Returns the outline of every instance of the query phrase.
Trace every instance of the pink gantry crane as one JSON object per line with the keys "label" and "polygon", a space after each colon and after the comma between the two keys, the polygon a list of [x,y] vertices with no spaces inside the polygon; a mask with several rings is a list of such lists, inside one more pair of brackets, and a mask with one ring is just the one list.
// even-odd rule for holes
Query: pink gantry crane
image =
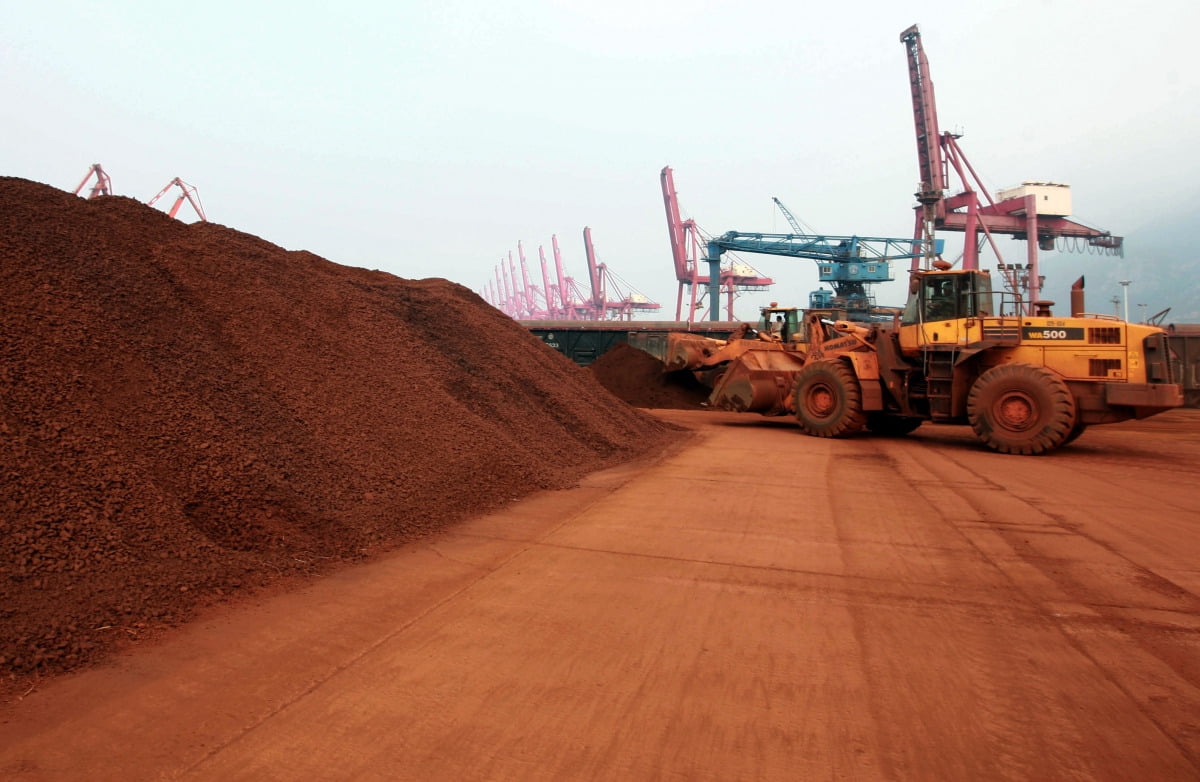
{"label": "pink gantry crane", "polygon": [[[693,219],[682,220],[672,170],[669,166],[662,169],[660,176],[673,259],[678,286],[675,320],[684,320],[682,310],[685,287],[689,290],[690,300],[686,321],[695,323],[696,311],[704,305],[698,303],[698,289],[705,289],[711,286],[711,274],[700,274],[700,262],[710,263],[706,257],[707,239]],[[774,284],[773,279],[765,277],[747,263],[734,263],[719,270],[719,292],[726,294],[726,319],[734,320],[733,305],[735,294],[740,291],[762,291]],[[719,301],[708,301],[709,315],[719,307]]]}
{"label": "pink gantry crane", "polygon": [[[962,135],[940,130],[929,65],[916,24],[901,33],[900,40],[906,48],[917,145],[920,182],[917,194],[915,239],[927,239],[925,265],[931,264],[936,229],[965,232],[962,268],[978,270],[980,245],[986,239],[996,256],[1007,287],[1020,299],[1026,315],[1035,313],[1043,282],[1038,269],[1038,250],[1059,248],[1064,250],[1085,249],[1118,256],[1122,251],[1122,238],[1067,219],[1070,212],[1070,187],[1062,183],[1026,181],[1019,187],[1000,191],[994,201],[957,143]],[[1004,264],[993,235],[1002,233],[1027,240],[1027,264]],[[952,167],[962,188],[960,193],[946,197]],[[919,267],[923,259],[913,257],[913,270]]]}
{"label": "pink gantry crane", "polygon": [[184,182],[177,176],[169,182],[161,191],[147,202],[147,206],[152,206],[173,187],[177,186],[181,190],[168,212],[169,217],[175,218],[179,211],[182,204],[185,200],[191,205],[201,222],[208,222],[202,207],[195,187]]}
{"label": "pink gantry crane", "polygon": [[490,303],[514,319],[542,319],[547,317],[547,307],[542,307],[539,298],[544,298],[542,292],[534,285],[530,283],[527,265],[522,243],[518,241],[518,253],[522,277],[517,277],[516,266],[511,251],[508,252],[507,265],[503,257],[494,270],[495,280],[494,288],[495,293]]}
{"label": "pink gantry crane", "polygon": [[552,250],[555,262],[559,296],[559,303],[563,311],[564,318],[570,320],[580,320],[595,319],[587,297],[582,292],[573,277],[569,276],[565,272],[560,249],[556,235],[552,235]]}
{"label": "pink gantry crane", "polygon": [[589,284],[590,296],[588,301],[595,316],[590,319],[599,320],[604,318],[606,300],[604,288],[603,264],[598,263],[595,254],[591,237],[590,227],[584,227],[583,234],[585,253],[589,275]]}
{"label": "pink gantry crane", "polygon": [[501,284],[499,267],[494,268],[495,280],[492,284],[493,296],[491,303],[498,309],[504,310],[505,303]]}
{"label": "pink gantry crane", "polygon": [[592,320],[597,321],[611,319],[631,320],[635,312],[658,310],[660,306],[639,292],[597,260],[589,228],[584,228],[585,250],[589,268],[589,290],[585,293],[571,276],[566,275],[556,234],[552,236],[552,249],[556,272],[556,284],[551,282],[545,250],[539,246],[543,284],[541,288],[531,282],[522,243],[518,241],[518,254],[521,270],[520,282],[511,250],[505,265],[503,257],[495,272],[495,294],[492,304],[515,319]]}
{"label": "pink gantry crane", "polygon": [[[531,283],[522,243],[518,240],[518,252],[522,274],[524,290],[525,317],[531,319],[546,319],[551,318],[548,289],[539,289],[536,285]],[[541,259],[544,283],[546,274],[544,252]]]}
{"label": "pink gantry crane", "polygon": [[[660,305],[630,287],[628,283],[618,277],[604,264],[598,262],[592,240],[590,227],[584,227],[583,235],[591,283],[591,292],[590,303],[596,320],[612,319],[621,320],[632,320],[634,311],[651,311],[659,309]],[[611,291],[613,298],[608,298]]]}
{"label": "pink gantry crane", "polygon": [[101,196],[113,195],[110,177],[104,171],[99,163],[96,163],[91,166],[83,179],[74,191],[74,195],[79,195],[85,186],[94,175],[96,179],[87,197],[89,200]]}
{"label": "pink gantry crane", "polygon": [[524,292],[519,288],[519,279],[517,275],[516,267],[511,250],[507,253],[508,267],[508,271],[511,277],[512,291],[511,306],[514,312],[514,317],[519,318],[523,317],[526,313]]}
{"label": "pink gantry crane", "polygon": [[551,283],[548,271],[548,265],[543,246],[539,245],[538,249],[543,282],[543,294],[547,319],[563,319],[567,316],[561,302],[559,290],[557,285]]}
{"label": "pink gantry crane", "polygon": [[[503,279],[503,291],[504,311],[512,317],[518,317],[519,309],[516,298],[514,294],[514,286],[509,276],[509,271],[502,258],[500,264],[500,268]],[[509,252],[509,263],[511,266],[511,252]]]}

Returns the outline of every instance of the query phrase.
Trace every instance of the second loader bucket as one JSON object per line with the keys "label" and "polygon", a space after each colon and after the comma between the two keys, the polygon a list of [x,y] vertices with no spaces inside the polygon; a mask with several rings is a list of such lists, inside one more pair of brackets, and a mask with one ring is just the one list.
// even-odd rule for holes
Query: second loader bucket
{"label": "second loader bucket", "polygon": [[796,374],[802,369],[804,361],[803,355],[792,351],[772,350],[751,350],[731,362],[716,384],[709,398],[709,404],[715,407],[736,412],[757,412],[766,415],[785,414],[788,410],[787,400],[791,393]]}
{"label": "second loader bucket", "polygon": [[696,369],[706,365],[708,358],[727,344],[724,340],[718,340],[686,332],[674,332],[667,335],[665,354],[662,358],[665,372],[689,369]]}

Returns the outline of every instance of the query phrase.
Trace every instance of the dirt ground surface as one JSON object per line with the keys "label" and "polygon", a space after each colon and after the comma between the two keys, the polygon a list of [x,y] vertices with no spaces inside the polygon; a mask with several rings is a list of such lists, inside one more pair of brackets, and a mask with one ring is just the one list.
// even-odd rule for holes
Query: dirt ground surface
{"label": "dirt ground surface", "polygon": [[128,779],[630,780],[995,779],[1181,780],[1200,775],[1200,413],[1184,409],[1144,421],[1091,429],[1073,445],[1046,457],[999,456],[974,442],[967,429],[928,426],[905,438],[814,439],[784,420],[706,411],[662,411],[656,414],[695,432],[659,456],[593,473],[573,489],[546,491],[285,593],[209,610],[203,618],[96,668],[57,679],[0,712],[0,778],[19,780]]}

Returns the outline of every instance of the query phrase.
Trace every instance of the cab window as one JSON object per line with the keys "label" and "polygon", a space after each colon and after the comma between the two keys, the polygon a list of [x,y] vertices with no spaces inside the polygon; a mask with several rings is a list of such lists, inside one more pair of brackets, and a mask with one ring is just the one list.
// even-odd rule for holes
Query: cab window
{"label": "cab window", "polygon": [[922,284],[924,321],[940,321],[956,319],[959,315],[961,301],[958,283],[964,277],[926,277]]}
{"label": "cab window", "polygon": [[955,274],[951,275],[925,275],[916,279],[901,322],[908,325],[922,322],[943,321],[994,314],[990,279],[984,274]]}

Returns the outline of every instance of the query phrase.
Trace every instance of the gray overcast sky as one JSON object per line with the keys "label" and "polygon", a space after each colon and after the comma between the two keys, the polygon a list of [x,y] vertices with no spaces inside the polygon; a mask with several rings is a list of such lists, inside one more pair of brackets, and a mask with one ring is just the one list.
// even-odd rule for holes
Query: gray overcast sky
{"label": "gray overcast sky", "polygon": [[[599,259],[674,316],[675,287],[658,177],[663,165],[672,165],[684,213],[707,230],[787,231],[770,198],[776,195],[806,223],[823,232],[907,237],[917,173],[905,55],[898,33],[920,23],[944,129],[961,129],[965,152],[993,190],[1033,178],[1071,183],[1076,219],[1127,236],[1173,201],[1194,193],[1200,169],[1200,74],[1193,52],[1200,7],[1192,0],[1069,2],[1058,0],[818,3],[613,0],[568,3],[441,0],[434,2],[39,2],[1,0],[0,104],[4,125],[0,172],[72,190],[95,161],[105,166],[117,193],[146,201],[176,175],[196,186],[210,219],[291,249],[306,249],[338,263],[380,269],[408,278],[441,276],[482,291],[499,259],[521,240],[538,279],[537,248],[557,233],[570,274],[586,277],[581,231],[591,225]],[[747,319],[768,299],[802,305],[818,281],[813,261],[743,256],[779,283],[770,294],[742,297],[736,314]],[[1023,261],[1023,243],[1008,251]]]}

